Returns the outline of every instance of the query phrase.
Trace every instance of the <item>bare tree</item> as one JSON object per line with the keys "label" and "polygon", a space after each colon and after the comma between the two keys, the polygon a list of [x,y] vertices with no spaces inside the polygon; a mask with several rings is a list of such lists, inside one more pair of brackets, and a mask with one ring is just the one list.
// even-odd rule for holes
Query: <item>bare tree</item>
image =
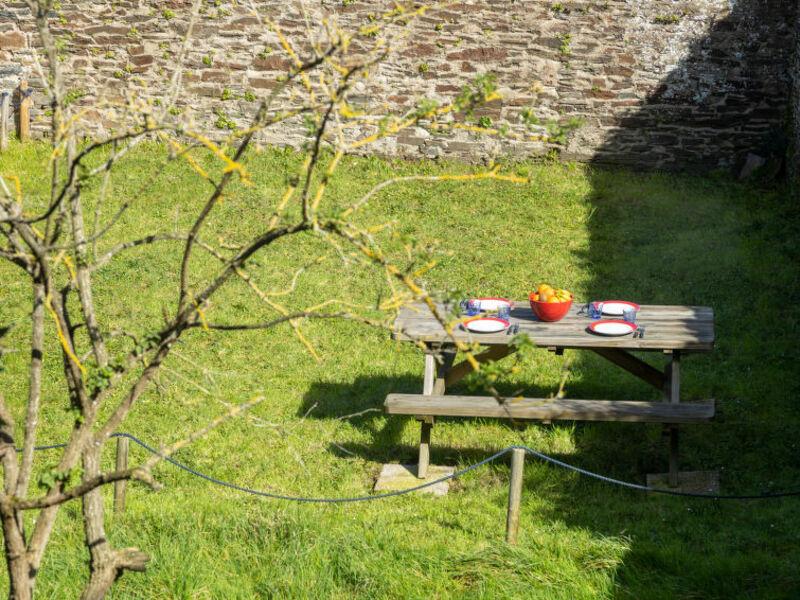
{"label": "bare tree", "polygon": [[[261,399],[256,398],[233,408],[192,435],[162,447],[161,455],[124,471],[102,472],[100,461],[105,444],[125,420],[183,335],[194,327],[213,332],[261,330],[288,323],[303,343],[302,324],[309,319],[347,318],[369,326],[390,328],[400,306],[411,301],[426,301],[449,329],[451,317],[441,313],[419,278],[430,265],[421,249],[399,239],[393,222],[367,228],[354,217],[383,188],[407,180],[437,180],[435,176],[400,177],[384,181],[343,208],[327,209],[329,182],[345,153],[362,152],[369,143],[415,125],[444,130],[466,126],[453,117],[500,96],[490,77],[482,77],[447,105],[424,101],[403,114],[353,109],[348,99],[355,81],[369,76],[373,67],[393,52],[409,21],[436,7],[438,3],[398,5],[359,30],[348,34],[326,19],[304,13],[309,36],[298,44],[283,37],[276,22],[263,22],[279,35],[292,66],[254,111],[250,124],[222,141],[210,140],[201,129],[170,111],[181,88],[181,69],[176,67],[172,87],[159,105],[131,97],[123,107],[97,100],[94,108],[115,109],[119,124],[114,133],[81,141],[92,132],[84,112],[71,107],[60,68],[58,43],[51,32],[53,0],[27,0],[46,56],[39,68],[52,109],[50,134],[49,195],[44,201],[28,191],[27,183],[7,174],[0,176],[0,257],[14,265],[19,279],[29,285],[30,337],[27,396],[24,415],[14,415],[0,392],[0,454],[5,475],[0,505],[11,599],[32,598],[37,575],[60,507],[67,501],[81,500],[86,549],[90,556],[90,575],[83,591],[83,598],[102,598],[125,571],[144,571],[147,555],[136,548],[112,548],[105,533],[101,487],[120,479],[136,479],[157,487],[150,470],[160,459]],[[239,192],[249,181],[247,158],[262,132],[287,121],[308,129],[305,158],[298,172],[291,175],[282,195],[266,201],[270,216],[262,230],[245,238],[233,231],[225,241],[203,238],[210,217],[223,199]],[[152,244],[181,244],[182,258],[175,274],[174,304],[164,307],[162,320],[150,323],[145,334],[112,328],[96,303],[101,271],[131,249]],[[186,231],[157,231],[128,240],[119,222],[169,164],[182,161],[208,182],[208,190]],[[33,492],[34,451],[43,386],[43,368],[48,334],[55,337],[61,376],[68,393],[70,435],[56,467],[41,478],[45,490],[40,496]],[[293,305],[289,299],[298,279],[329,257],[381,275],[386,284],[380,293],[358,305],[326,296],[313,306]],[[329,249],[307,265],[287,274],[288,288],[270,289],[260,282],[251,263],[281,241],[313,235]],[[212,303],[222,289],[237,279],[245,284],[273,316],[263,322],[214,322]],[[166,147],[164,165],[118,195],[107,182],[139,143],[158,138]],[[217,176],[202,168],[196,158],[201,152],[214,156],[222,165]],[[460,177],[521,181],[492,168]],[[39,511],[33,527],[26,527],[25,511]],[[191,25],[183,45],[191,43]]]}

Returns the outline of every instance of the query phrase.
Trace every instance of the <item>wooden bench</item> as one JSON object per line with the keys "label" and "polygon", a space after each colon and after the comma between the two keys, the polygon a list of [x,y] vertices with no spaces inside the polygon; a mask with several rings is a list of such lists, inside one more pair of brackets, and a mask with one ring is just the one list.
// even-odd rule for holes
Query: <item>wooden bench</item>
{"label": "wooden bench", "polygon": [[384,405],[386,413],[430,417],[443,416],[529,419],[544,420],[619,421],[672,424],[688,424],[707,423],[713,420],[715,409],[714,400],[687,403],[564,399],[521,398],[501,404],[493,397],[475,396],[405,394],[393,393],[387,396]]}
{"label": "wooden bench", "polygon": [[422,427],[419,451],[418,476],[425,478],[429,460],[431,431],[435,417],[473,417],[539,420],[547,423],[556,420],[637,422],[664,424],[670,433],[670,486],[677,486],[678,472],[677,429],[680,424],[698,424],[712,422],[715,412],[714,399],[690,403],[596,400],[546,398],[532,398],[512,399],[500,404],[495,397],[421,394],[393,394],[387,395],[384,405],[386,414],[412,415],[422,422]]}

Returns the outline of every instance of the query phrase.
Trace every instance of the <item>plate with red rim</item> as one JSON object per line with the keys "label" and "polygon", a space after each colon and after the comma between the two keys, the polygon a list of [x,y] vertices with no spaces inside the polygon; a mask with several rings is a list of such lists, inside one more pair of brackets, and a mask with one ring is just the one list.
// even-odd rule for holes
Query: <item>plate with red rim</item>
{"label": "plate with red rim", "polygon": [[467,320],[462,323],[463,327],[472,332],[481,333],[494,333],[502,331],[509,326],[509,322],[505,320],[494,317],[479,317]]}
{"label": "plate with red rim", "polygon": [[599,302],[603,303],[602,313],[605,315],[614,316],[622,316],[624,308],[632,308],[638,311],[640,307],[635,303],[627,301],[613,300],[609,300],[607,301],[602,301],[595,302],[595,307]]}
{"label": "plate with red rim", "polygon": [[472,298],[471,301],[476,302],[480,302],[480,310],[483,312],[490,312],[495,311],[504,306],[511,308],[514,306],[513,301],[503,298],[495,297],[485,297],[483,298]]}
{"label": "plate with red rim", "polygon": [[602,320],[593,323],[588,327],[592,332],[600,335],[609,336],[620,336],[629,334],[637,329],[637,325],[626,321],[618,320]]}

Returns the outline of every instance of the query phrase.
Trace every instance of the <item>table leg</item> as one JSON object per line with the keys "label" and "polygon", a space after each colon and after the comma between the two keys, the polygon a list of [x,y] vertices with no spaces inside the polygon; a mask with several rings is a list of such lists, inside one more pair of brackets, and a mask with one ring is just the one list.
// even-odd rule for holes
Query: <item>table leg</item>
{"label": "table leg", "polygon": [[[431,353],[425,355],[425,368],[423,384],[423,395],[442,395],[445,391],[445,375],[454,362],[456,350],[448,348],[441,351],[441,363],[437,364],[436,356]],[[434,416],[417,417],[421,422],[421,435],[419,453],[417,477],[423,480],[426,476],[430,458],[430,442],[431,432],[434,422]]]}
{"label": "table leg", "polygon": [[664,394],[664,401],[674,403],[679,403],[680,399],[680,351],[676,350],[671,353],[671,360],[667,365],[665,369]]}
{"label": "table leg", "polygon": [[423,395],[432,395],[433,393],[434,385],[436,377],[436,363],[435,356],[429,353],[425,355],[425,364],[423,384]]}
{"label": "table leg", "polygon": [[[665,370],[664,401],[672,403],[679,403],[680,399],[680,351],[675,350],[672,353],[671,359]],[[678,471],[678,459],[679,429],[675,424],[669,427],[670,444],[669,455],[669,486],[674,488],[678,486],[679,482]]]}

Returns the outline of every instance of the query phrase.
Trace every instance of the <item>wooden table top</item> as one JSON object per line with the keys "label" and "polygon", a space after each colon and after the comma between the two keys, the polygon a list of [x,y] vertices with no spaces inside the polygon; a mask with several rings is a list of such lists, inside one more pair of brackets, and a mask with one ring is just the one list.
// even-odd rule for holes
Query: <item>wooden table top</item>
{"label": "wooden table top", "polygon": [[[708,352],[713,349],[714,341],[713,309],[709,307],[693,306],[641,305],[637,317],[637,324],[646,327],[644,338],[635,338],[630,334],[622,336],[604,336],[592,333],[587,327],[594,321],[586,316],[577,314],[582,304],[573,303],[568,314],[558,322],[542,322],[533,312],[527,300],[515,302],[510,319],[511,325],[519,324],[519,333],[527,333],[535,345],[543,347],[570,348],[615,348],[650,351],[681,350],[696,352]],[[422,341],[434,343],[453,343],[441,324],[435,319],[425,304],[411,304],[403,307],[396,322],[396,331],[393,335],[394,339],[408,341]],[[454,330],[456,340],[464,342],[477,342],[483,345],[507,345],[513,337],[507,330],[497,333],[473,333],[456,324]]]}

